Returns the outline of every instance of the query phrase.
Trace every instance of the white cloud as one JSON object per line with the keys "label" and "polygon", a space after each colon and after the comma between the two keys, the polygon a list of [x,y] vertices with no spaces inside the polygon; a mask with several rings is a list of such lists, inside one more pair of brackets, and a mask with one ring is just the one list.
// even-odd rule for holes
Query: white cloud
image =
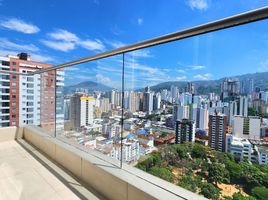
{"label": "white cloud", "polygon": [[180,69],[176,69],[177,72],[180,73],[185,73],[185,70]]}
{"label": "white cloud", "polygon": [[142,18],[138,18],[137,23],[138,21],[138,25],[142,25],[143,23],[143,19]]}
{"label": "white cloud", "polygon": [[39,49],[39,48],[32,44],[19,44],[12,42],[9,40],[5,38],[0,38],[0,48],[2,48],[12,50],[29,51],[38,51]]}
{"label": "white cloud", "polygon": [[114,86],[115,84],[110,78],[103,75],[99,73],[97,73],[96,76],[97,82],[101,83],[105,85]]}
{"label": "white cloud", "polygon": [[204,69],[207,67],[200,65],[193,65],[195,66],[191,66],[189,67],[193,70],[197,70]]}
{"label": "white cloud", "polygon": [[82,69],[75,67],[74,67],[67,67],[63,69],[66,71],[78,71]]}
{"label": "white cloud", "polygon": [[161,69],[166,72],[170,72],[170,69],[164,68],[166,69]]}
{"label": "white cloud", "polygon": [[124,43],[119,41],[108,41],[106,42],[114,48],[118,48],[128,45]]}
{"label": "white cloud", "polygon": [[268,71],[268,60],[265,60],[260,62],[260,66],[257,71],[260,72],[264,72]]}
{"label": "white cloud", "polygon": [[209,80],[212,76],[212,74],[208,73],[204,74],[199,74],[194,76],[195,79],[202,80]]}
{"label": "white cloud", "polygon": [[75,44],[71,42],[59,41],[53,41],[45,40],[41,40],[42,43],[47,46],[55,50],[64,51],[62,52],[67,52],[74,49],[75,48]]}
{"label": "white cloud", "polygon": [[133,62],[133,60],[129,62],[125,62],[125,67],[136,70],[140,70],[145,72],[144,75],[148,74],[146,75],[148,76],[157,75],[158,71],[160,73],[159,69],[151,67],[144,65],[141,64],[134,60]]}
{"label": "white cloud", "polygon": [[[51,62],[55,61],[55,59],[49,56],[43,55],[42,53],[42,55],[34,53],[29,54],[31,55],[32,61],[41,62]],[[0,55],[6,56],[7,55],[16,55],[20,52],[11,51],[7,50],[0,50]]]}
{"label": "white cloud", "polygon": [[187,77],[185,75],[183,76],[176,77],[176,81],[182,81],[187,79]]}
{"label": "white cloud", "polygon": [[86,49],[91,50],[98,50],[102,51],[105,50],[105,46],[103,44],[100,40],[83,40],[85,41],[80,41],[76,43],[78,44]]}
{"label": "white cloud", "polygon": [[105,47],[101,41],[97,39],[93,40],[88,39],[84,40],[80,39],[77,35],[66,30],[61,29],[57,29],[56,31],[49,33],[48,34],[48,38],[49,36],[50,40],[41,40],[42,43],[47,46],[53,49],[65,52],[71,51],[72,50],[79,46],[84,48],[88,50],[96,50],[101,51],[105,50]]}
{"label": "white cloud", "polygon": [[41,30],[38,27],[30,23],[27,23],[22,20],[15,18],[11,18],[0,22],[0,26],[8,29],[20,32],[27,34],[31,34],[39,32]]}
{"label": "white cloud", "polygon": [[134,57],[153,57],[150,52],[150,51],[146,49],[141,49],[143,50],[138,50],[130,52],[129,54]]}
{"label": "white cloud", "polygon": [[209,5],[208,6],[208,1],[206,0],[188,0],[188,4],[193,11],[195,9],[203,11],[208,9]]}
{"label": "white cloud", "polygon": [[34,54],[32,53],[30,54],[33,61],[42,62],[51,62],[55,61],[55,59],[49,56],[42,55],[38,54]]}
{"label": "white cloud", "polygon": [[57,31],[48,34],[50,37],[56,40],[62,40],[68,42],[75,42],[79,41],[79,39],[75,34],[70,32],[66,30],[60,29],[55,30]]}

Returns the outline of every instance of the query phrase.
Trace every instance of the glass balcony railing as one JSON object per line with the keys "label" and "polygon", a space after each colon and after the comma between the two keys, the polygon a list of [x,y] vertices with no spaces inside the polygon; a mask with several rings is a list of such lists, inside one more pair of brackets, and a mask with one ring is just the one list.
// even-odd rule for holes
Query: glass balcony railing
{"label": "glass balcony railing", "polygon": [[[114,159],[117,167],[123,167],[123,162],[208,198],[217,199],[236,193],[250,195],[255,187],[263,186],[268,187],[267,179],[268,173],[260,164],[268,163],[263,147],[268,145],[264,141],[268,134],[268,98],[267,31],[262,27],[267,27],[268,21],[260,19],[267,18],[260,10],[260,15],[247,14],[245,18],[234,17],[233,21],[228,19],[199,27],[195,27],[180,33],[166,36],[157,39],[134,45],[101,54],[70,64],[34,72],[34,75],[18,75],[26,92],[24,97],[21,93],[19,101],[0,102],[1,107],[13,107],[14,113],[10,116],[1,116],[0,123],[13,122],[23,126],[30,124],[39,126],[44,129],[51,135],[89,153],[100,153]],[[9,82],[1,82],[0,87],[0,92],[4,93],[16,88],[15,84],[7,88],[1,86],[9,86]],[[11,117],[20,114],[20,122],[13,121]],[[15,92],[4,100],[9,100],[13,95],[17,95]],[[16,104],[22,105],[19,112]],[[9,75],[1,75],[3,79]]]}

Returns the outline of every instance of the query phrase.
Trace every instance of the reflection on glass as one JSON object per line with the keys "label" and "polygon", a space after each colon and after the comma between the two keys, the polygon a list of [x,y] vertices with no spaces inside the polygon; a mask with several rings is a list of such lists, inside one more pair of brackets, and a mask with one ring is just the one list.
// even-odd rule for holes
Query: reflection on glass
{"label": "reflection on glass", "polygon": [[96,62],[92,62],[74,66],[57,71],[56,91],[57,95],[57,101],[56,105],[57,119],[56,123],[57,135],[62,139],[66,140],[70,143],[91,152],[94,150],[106,155],[117,160],[121,160],[121,147],[120,143],[121,127],[122,101],[122,91],[121,87],[122,77],[122,55],[118,55],[107,59],[102,59]]}
{"label": "reflection on glass", "polygon": [[41,112],[40,119],[40,126],[45,129],[53,136],[54,136],[55,132],[55,121],[56,117],[55,110],[55,79],[56,81],[55,75],[55,71],[53,70],[51,71],[45,72],[40,75],[40,102],[37,103],[40,104],[40,114]]}
{"label": "reflection on glass", "polygon": [[[245,168],[255,171],[254,175],[261,173],[267,177],[267,171],[263,173],[261,164],[266,164],[264,153],[268,149],[264,139],[267,137],[268,121],[268,81],[267,54],[267,44],[262,42],[267,40],[267,33],[263,33],[263,26],[268,24],[264,21],[244,26],[225,30],[132,52],[125,54],[124,87],[123,161],[161,178],[190,190],[201,194],[208,198],[217,199],[222,195],[232,196],[235,191],[250,194],[253,189],[266,178],[262,178],[257,184],[244,173]],[[242,174],[235,176],[234,171]],[[214,191],[207,194],[207,190]],[[253,33],[255,40],[251,39]],[[235,190],[236,186],[240,190]]]}

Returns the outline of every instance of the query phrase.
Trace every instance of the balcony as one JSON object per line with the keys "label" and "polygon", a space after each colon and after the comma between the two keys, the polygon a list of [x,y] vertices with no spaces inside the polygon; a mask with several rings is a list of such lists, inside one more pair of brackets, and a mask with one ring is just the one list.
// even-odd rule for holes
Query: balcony
{"label": "balcony", "polygon": [[48,136],[44,130],[38,127],[30,126],[23,128],[10,127],[4,128],[0,128],[0,164],[1,173],[0,178],[0,198],[3,199],[98,199],[114,199],[118,200],[123,199],[185,199],[204,199],[204,198],[160,179],[128,166],[124,166],[124,169],[116,167],[115,161],[97,153],[88,154],[58,139]]}
{"label": "balcony", "polygon": [[[253,53],[264,52],[267,44],[261,41],[268,36],[259,30],[267,26],[268,7],[255,10],[187,29],[134,44],[49,67],[45,65],[29,71],[18,70],[7,72],[0,71],[7,76],[16,76],[18,82],[4,82],[0,84],[18,86],[14,88],[1,89],[2,93],[12,96],[10,103],[0,101],[0,107],[12,110],[12,114],[2,115],[2,119],[12,119],[2,122],[1,126],[17,125],[19,127],[0,128],[0,147],[6,150],[1,152],[4,172],[3,181],[0,186],[0,193],[4,199],[14,198],[25,199],[66,199],[123,199],[205,199],[201,194],[208,198],[219,199],[225,196],[236,199],[234,195],[255,195],[253,191],[263,184],[267,189],[268,183],[265,179],[268,172],[258,165],[258,151],[254,163],[244,163],[233,158],[237,155],[226,155],[225,150],[225,138],[235,125],[231,123],[242,107],[256,109],[255,114],[267,118],[267,123],[262,125],[268,127],[268,72],[259,72],[252,75],[253,66],[264,65],[266,71],[268,61],[261,63],[253,58]],[[260,118],[254,122],[255,130],[249,129],[247,134],[260,137]],[[248,45],[252,36],[248,33],[254,34],[260,40],[255,52],[251,50],[255,44]],[[250,169],[250,174],[240,170],[239,176],[233,173],[233,166],[244,169]],[[18,55],[15,59],[18,66],[27,62]],[[238,76],[234,69],[239,64],[243,72]],[[242,50],[236,43],[246,44]],[[240,106],[244,98],[248,105]],[[245,64],[250,61],[250,67],[246,69]],[[250,177],[260,177],[257,181]],[[22,161],[16,165],[14,160]],[[235,123],[241,128],[242,124]],[[214,166],[218,167],[214,173]]]}

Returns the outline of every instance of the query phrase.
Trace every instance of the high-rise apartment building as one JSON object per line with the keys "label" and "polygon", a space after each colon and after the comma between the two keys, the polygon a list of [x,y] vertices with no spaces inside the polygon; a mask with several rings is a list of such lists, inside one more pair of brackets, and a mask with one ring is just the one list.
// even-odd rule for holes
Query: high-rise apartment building
{"label": "high-rise apartment building", "polygon": [[83,93],[76,93],[70,97],[70,122],[71,128],[75,130],[79,129],[83,126],[93,125],[94,115],[94,107],[96,103],[96,99],[92,97],[87,96],[87,94]]}
{"label": "high-rise apartment building", "polygon": [[209,145],[211,149],[217,150],[223,152],[225,151],[225,147],[226,135],[228,129],[227,124],[227,116],[223,114],[217,113],[213,113],[215,114],[209,115]]}
{"label": "high-rise apartment building", "polygon": [[240,96],[239,99],[239,115],[246,117],[248,116],[248,97],[242,96]]}
{"label": "high-rise apartment building", "polygon": [[185,119],[189,119],[190,115],[190,106],[188,105],[183,106],[179,105],[175,105],[173,108],[173,115],[174,121]]}
{"label": "high-rise apartment building", "polygon": [[154,111],[158,111],[160,109],[161,101],[161,97],[160,93],[158,93],[154,95],[153,98],[153,109]]}
{"label": "high-rise apartment building", "polygon": [[76,93],[70,97],[70,124],[71,128],[75,130],[80,128],[81,115],[80,113],[81,109],[81,105],[80,98],[85,94],[81,93]]}
{"label": "high-rise apartment building", "polygon": [[233,120],[235,115],[238,115],[238,105],[237,101],[230,101],[229,104],[229,109],[228,122],[229,126],[232,125],[233,125]]}
{"label": "high-rise apartment building", "polygon": [[238,94],[239,96],[240,90],[240,82],[239,80],[234,78],[235,79],[230,79],[226,78],[222,83],[221,88],[221,99],[224,100],[227,98],[229,98],[234,99]]}
{"label": "high-rise apartment building", "polygon": [[233,130],[233,134],[234,136],[239,138],[248,139],[259,140],[260,138],[260,129],[261,121],[260,117],[254,116],[247,117],[241,116],[234,116]]}
{"label": "high-rise apartment building", "polygon": [[143,111],[149,113],[147,114],[151,114],[151,113],[153,110],[153,94],[154,93],[150,92],[150,88],[148,91],[148,89],[144,90],[148,92],[144,92],[143,97]]}
{"label": "high-rise apartment building", "polygon": [[186,88],[185,87],[185,92],[187,92],[191,94],[194,94],[195,92],[195,88],[193,83],[192,82],[188,82]]}
{"label": "high-rise apartment building", "polygon": [[178,95],[178,88],[176,86],[172,85],[171,84],[170,91],[171,93],[172,103],[174,103]]}
{"label": "high-rise apartment building", "polygon": [[[0,96],[1,100],[0,105],[0,127],[13,126],[23,126],[28,124],[33,125],[39,125],[48,130],[51,131],[55,130],[55,122],[63,125],[63,120],[55,112],[56,105],[55,100],[56,77],[54,71],[50,71],[39,75],[39,74],[32,76],[19,76],[15,74],[6,75],[2,74],[0,81]],[[15,72],[25,73],[33,72],[42,68],[50,67],[51,65],[43,63],[31,61],[31,56],[25,53],[21,53],[16,56],[9,55],[5,57],[0,57],[0,69]],[[62,74],[61,79],[57,80],[57,85],[61,85],[63,88],[64,82],[64,72],[59,70],[58,74]],[[58,98],[63,94],[59,92]]]}
{"label": "high-rise apartment building", "polygon": [[185,119],[180,120],[176,121],[175,129],[176,139],[175,137],[175,142],[176,144],[180,144],[186,142],[194,142],[195,140],[195,124],[193,120]]}
{"label": "high-rise apartment building", "polygon": [[208,128],[208,124],[209,114],[207,109],[205,108],[198,108],[197,111],[197,116],[196,120],[197,118],[196,123],[198,128],[202,130],[207,130]]}
{"label": "high-rise apartment building", "polygon": [[81,103],[80,112],[80,126],[86,126],[91,125],[93,124],[94,116],[94,112],[95,98],[91,97],[80,97],[80,105]]}

